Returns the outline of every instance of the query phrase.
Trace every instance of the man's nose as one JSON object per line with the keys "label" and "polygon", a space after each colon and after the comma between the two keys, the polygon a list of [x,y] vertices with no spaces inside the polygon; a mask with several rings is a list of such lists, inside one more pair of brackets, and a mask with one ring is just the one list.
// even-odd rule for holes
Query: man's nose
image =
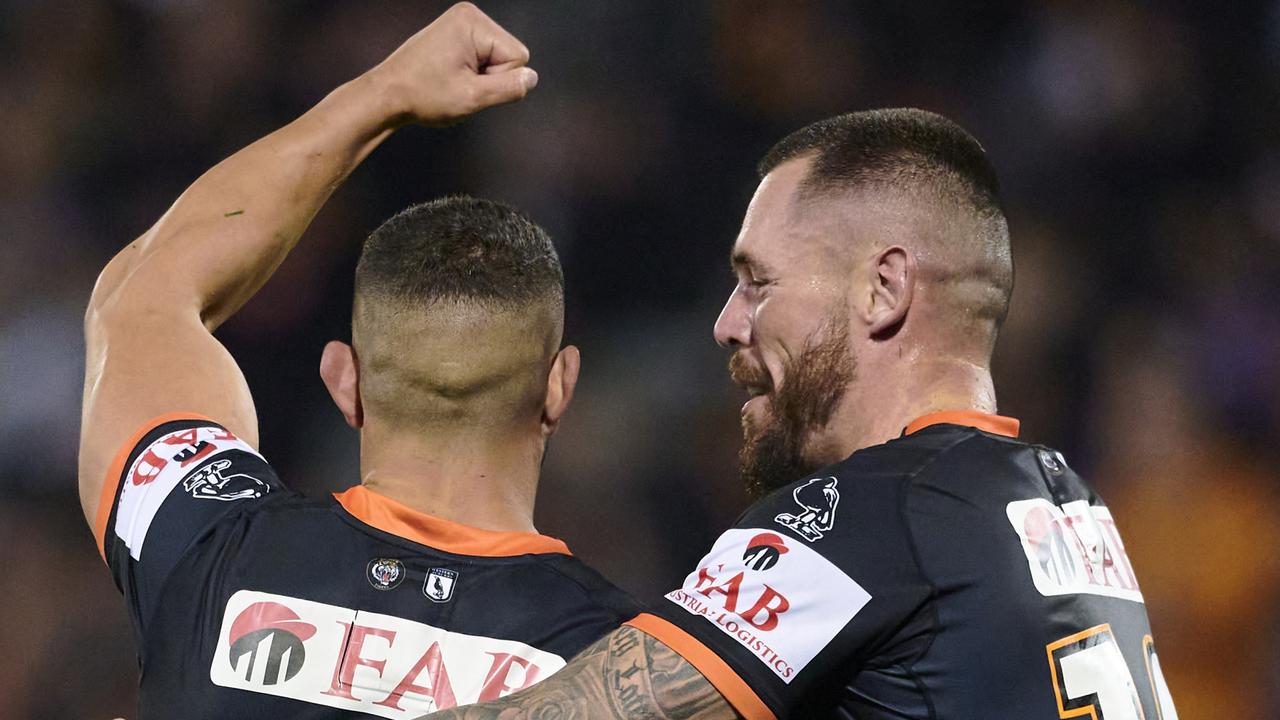
{"label": "man's nose", "polygon": [[730,295],[715,324],[713,332],[716,342],[722,347],[729,349],[735,349],[739,347],[749,345],[751,341],[751,319],[748,304],[736,288]]}

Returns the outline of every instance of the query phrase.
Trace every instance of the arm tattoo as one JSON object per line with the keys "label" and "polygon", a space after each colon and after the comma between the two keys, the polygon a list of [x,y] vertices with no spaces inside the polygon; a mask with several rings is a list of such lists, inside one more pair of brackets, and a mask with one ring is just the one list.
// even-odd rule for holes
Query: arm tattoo
{"label": "arm tattoo", "polygon": [[690,664],[663,643],[635,628],[624,626],[601,639],[581,653],[558,673],[532,687],[495,702],[452,709],[430,715],[431,720],[637,720],[727,720],[739,717],[714,687]]}

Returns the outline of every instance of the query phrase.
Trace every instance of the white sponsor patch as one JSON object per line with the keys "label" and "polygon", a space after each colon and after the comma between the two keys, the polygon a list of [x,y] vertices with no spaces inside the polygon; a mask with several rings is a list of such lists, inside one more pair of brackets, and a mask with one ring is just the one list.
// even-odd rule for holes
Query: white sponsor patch
{"label": "white sponsor patch", "polygon": [[134,559],[140,559],[147,533],[156,514],[170,492],[210,457],[229,450],[239,450],[261,457],[254,449],[227,431],[212,425],[174,431],[162,436],[147,447],[134,461],[121,480],[120,496],[114,529],[117,536],[125,543]]}
{"label": "white sponsor patch", "polygon": [[749,651],[788,684],[872,598],[866,590],[806,544],[767,529],[732,529],[721,535],[708,555],[699,564],[699,569],[687,576],[682,587],[665,596],[691,614],[702,616]]}
{"label": "white sponsor patch", "polygon": [[1090,505],[1085,501],[1075,501],[1058,507],[1043,498],[1011,502],[1007,507],[1007,516],[1021,542],[1035,587],[1043,596],[1084,593],[1144,602],[1136,577],[1109,509],[1101,505]]}
{"label": "white sponsor patch", "polygon": [[388,718],[412,718],[443,709],[501,698],[554,674],[566,664],[561,657],[515,641],[455,633],[402,618],[243,589],[228,600],[210,673],[213,684]]}

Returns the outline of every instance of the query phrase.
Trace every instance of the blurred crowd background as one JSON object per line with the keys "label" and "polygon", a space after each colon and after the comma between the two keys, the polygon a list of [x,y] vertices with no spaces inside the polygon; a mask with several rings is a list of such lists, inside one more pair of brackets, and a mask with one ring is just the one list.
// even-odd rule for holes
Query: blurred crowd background
{"label": "blurred crowd background", "polygon": [[[1002,412],[1023,419],[1023,438],[1056,446],[1101,490],[1118,518],[1148,602],[1161,659],[1183,719],[1280,717],[1280,479],[1280,26],[1280,1],[1090,2],[1086,0],[671,2],[644,0],[493,1],[480,5],[529,45],[542,82],[531,99],[446,130],[407,129],[382,147],[334,197],[275,278],[219,335],[241,362],[258,403],[264,452],[292,486],[317,497],[357,482],[356,443],[317,379],[318,357],[326,339],[348,337],[352,270],[362,238],[394,211],[444,193],[465,192],[513,202],[550,230],[562,254],[568,282],[568,340],[583,348],[583,375],[574,409],[553,443],[538,508],[538,524],[624,587],[648,599],[674,586],[747,502],[735,476],[741,393],[729,383],[710,328],[733,282],[725,259],[755,182],[754,163],[783,134],[820,117],[867,107],[913,105],[945,113],[981,139],[1001,173],[1017,263],[1017,289],[994,367]],[[341,2],[230,0],[0,1],[0,498],[0,718],[132,718],[137,665],[125,612],[80,515],[74,482],[83,357],[80,319],[97,271],[118,248],[142,233],[206,167],[303,111],[334,86],[375,63],[446,6],[425,0]]]}

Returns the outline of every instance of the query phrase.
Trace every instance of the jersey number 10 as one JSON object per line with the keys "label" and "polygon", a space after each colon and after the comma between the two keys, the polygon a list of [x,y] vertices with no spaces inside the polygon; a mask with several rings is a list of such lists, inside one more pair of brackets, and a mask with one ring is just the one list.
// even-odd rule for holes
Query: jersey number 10
{"label": "jersey number 10", "polygon": [[1109,624],[1103,624],[1050,643],[1046,648],[1061,719],[1089,717],[1095,720],[1178,720],[1168,687],[1161,670],[1150,634],[1144,637],[1144,651],[1148,680],[1157,703],[1158,718],[1145,718],[1133,677],[1116,641]]}

